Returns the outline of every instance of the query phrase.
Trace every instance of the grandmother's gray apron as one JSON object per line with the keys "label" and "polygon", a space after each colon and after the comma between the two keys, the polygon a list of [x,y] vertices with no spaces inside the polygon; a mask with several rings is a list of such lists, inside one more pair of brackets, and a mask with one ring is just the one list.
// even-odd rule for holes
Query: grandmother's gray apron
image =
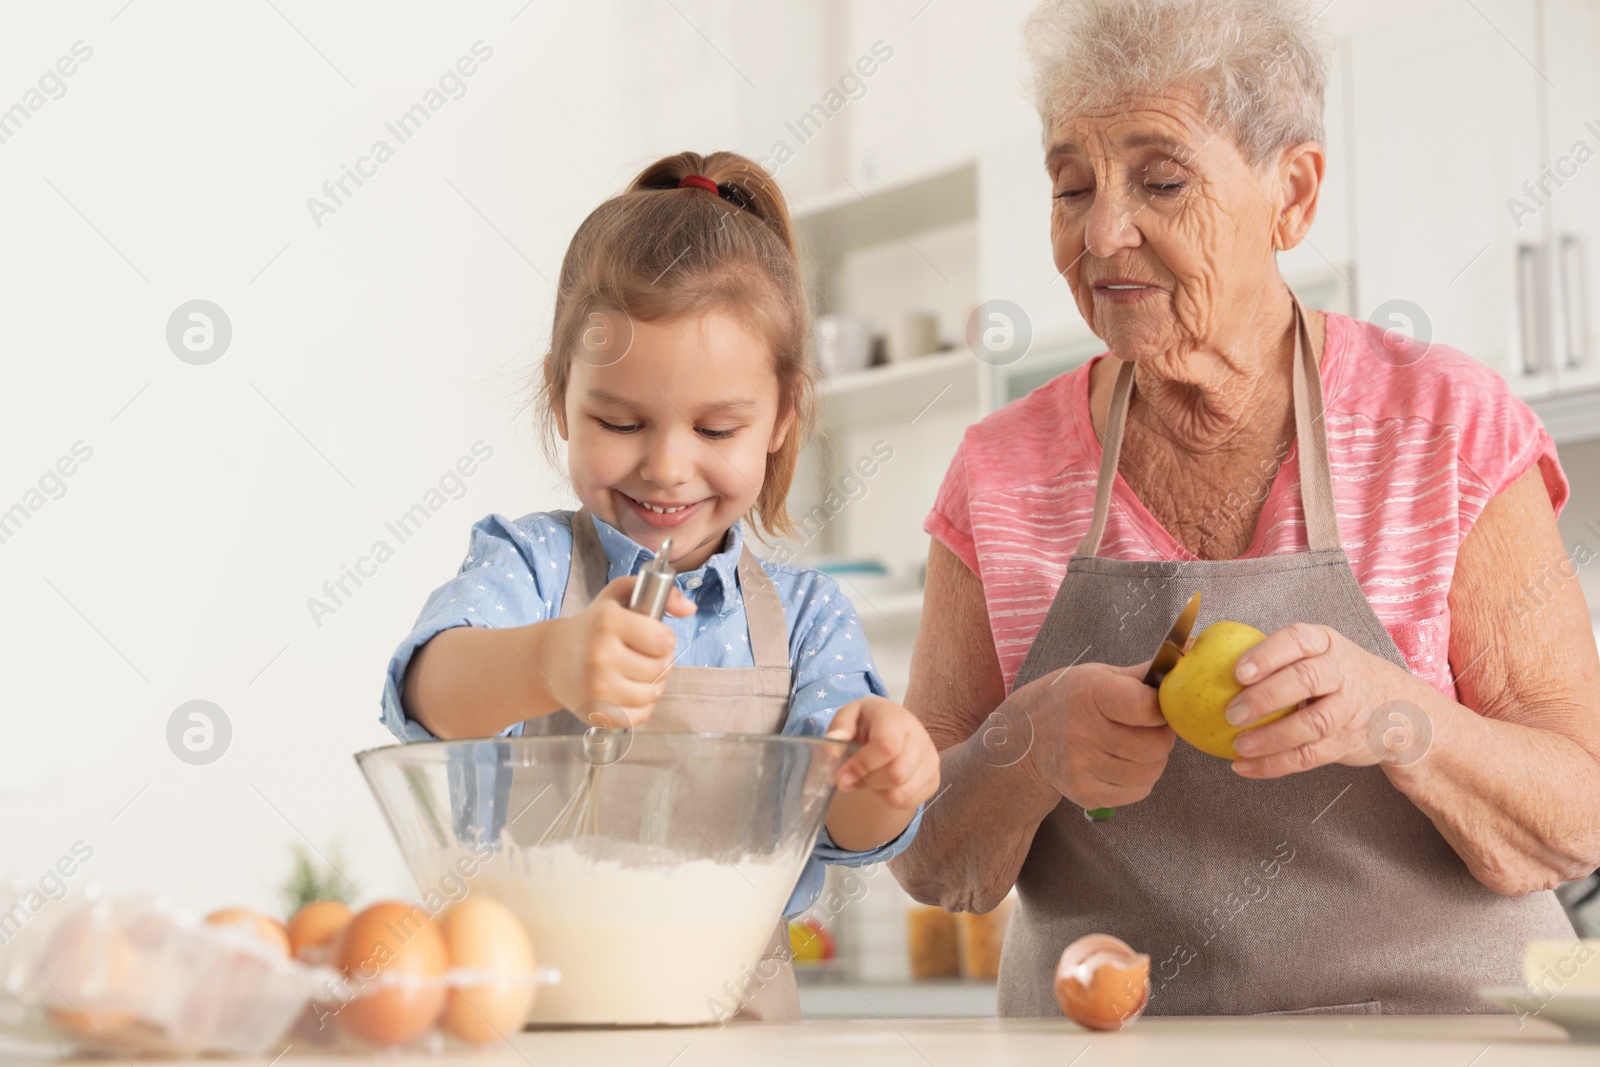
{"label": "grandmother's gray apron", "polygon": [[[649,719],[636,729],[644,731],[698,732],[702,731],[780,734],[787,719],[791,694],[787,623],[779,595],[754,554],[744,545],[737,567],[739,594],[743,599],[754,666],[747,668],[673,667],[667,677],[664,695],[657,702]],[[775,971],[774,977],[759,984],[736,1016],[739,1020],[799,1019],[800,1005],[786,918],[780,917],[778,926],[757,967],[758,976]],[[572,515],[573,559],[559,615],[567,618],[584,610],[607,583],[608,562],[589,512],[583,508]],[[589,726],[569,711],[562,710],[523,722],[523,736],[581,733]]]}
{"label": "grandmother's gray apron", "polygon": [[[1328,766],[1272,780],[1245,780],[1224,760],[1205,755],[1179,739],[1149,797],[1095,823],[1066,800],[1041,822],[1017,881],[1020,899],[1004,944],[998,993],[1000,1015],[1058,1015],[1051,977],[1064,946],[1087,932],[1111,933],[1151,956],[1152,1014],[1361,1013],[1472,1013],[1496,1011],[1476,996],[1479,985],[1522,985],[1524,942],[1576,936],[1552,891],[1502,897],[1478,882],[1424,813],[1388,781],[1381,767]],[[1339,540],[1324,427],[1321,381],[1299,300],[1293,372],[1296,444],[1309,552],[1236,560],[1136,561],[1098,558],[1133,380],[1133,362],[1120,366],[1107,421],[1092,525],[1070,560],[1064,580],[1015,680],[1014,689],[1072,662],[1136,665],[1150,658],[1171,622],[1196,589],[1204,592],[1195,632],[1221,618],[1246,622],[1269,634],[1295,621],[1325,624],[1405,670],[1408,666],[1364,597]]]}

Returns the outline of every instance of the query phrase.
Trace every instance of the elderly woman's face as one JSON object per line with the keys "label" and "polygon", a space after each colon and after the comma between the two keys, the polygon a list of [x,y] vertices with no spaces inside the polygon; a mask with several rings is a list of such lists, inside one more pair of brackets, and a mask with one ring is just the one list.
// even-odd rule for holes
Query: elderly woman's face
{"label": "elderly woman's face", "polygon": [[1046,159],[1053,186],[1052,237],[1056,267],[1066,276],[1085,321],[1122,359],[1175,354],[1198,344],[1221,344],[1251,328],[1250,310],[1275,270],[1272,254],[1272,226],[1276,211],[1270,186],[1251,170],[1228,135],[1214,131],[1185,93],[1176,93],[1128,99],[1114,108],[1064,115],[1052,130]]}

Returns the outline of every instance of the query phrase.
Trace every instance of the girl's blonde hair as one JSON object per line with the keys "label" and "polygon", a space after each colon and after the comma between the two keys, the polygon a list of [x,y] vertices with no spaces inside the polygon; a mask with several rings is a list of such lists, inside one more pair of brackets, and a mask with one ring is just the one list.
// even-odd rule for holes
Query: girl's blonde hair
{"label": "girl's blonde hair", "polygon": [[[719,311],[734,315],[768,341],[779,385],[779,419],[791,413],[795,419],[781,447],[767,456],[765,479],[749,515],[758,533],[785,535],[794,528],[785,503],[802,448],[814,424],[816,379],[807,352],[807,311],[794,231],[782,193],[771,175],[751,159],[726,151],[703,156],[687,151],[657,161],[638,175],[624,192],[599,205],[580,225],[563,260],[557,291],[550,349],[544,358],[541,421],[554,459],[556,427],[564,409],[572,362],[596,313],[620,313],[633,321],[656,322]],[[680,178],[699,174],[717,183],[718,195],[698,186],[679,187]]]}

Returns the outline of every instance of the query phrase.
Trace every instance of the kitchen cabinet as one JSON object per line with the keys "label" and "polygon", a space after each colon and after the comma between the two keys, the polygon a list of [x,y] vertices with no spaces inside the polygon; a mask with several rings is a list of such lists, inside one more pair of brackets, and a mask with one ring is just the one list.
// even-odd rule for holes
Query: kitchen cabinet
{"label": "kitchen cabinet", "polygon": [[881,329],[895,313],[927,307],[940,315],[942,336],[958,330],[972,298],[972,248],[976,215],[976,170],[970,158],[901,180],[867,185],[851,183],[793,204],[792,213],[798,234],[812,313],[852,313],[875,319]]}
{"label": "kitchen cabinet", "polygon": [[[920,527],[963,429],[980,415],[978,362],[958,343],[976,296],[977,172],[971,159],[899,181],[870,186],[848,185],[834,193],[796,204],[794,211],[813,311],[863,316],[881,332],[901,313],[927,310],[937,317],[939,338],[957,346],[951,350],[841,375],[823,382],[818,418],[827,435],[807,447],[807,472],[791,494],[790,508],[805,528],[803,554],[877,559],[904,580],[925,560],[927,540]],[[867,626],[896,614],[841,580]],[[852,473],[861,458],[876,455],[884,471],[865,481]],[[818,511],[832,496],[835,505]]]}
{"label": "kitchen cabinet", "polygon": [[1600,103],[1600,80],[1594,58],[1600,47],[1600,6],[1592,0],[1543,0],[1543,74],[1545,160],[1552,175],[1546,207],[1539,213],[1546,223],[1540,233],[1545,255],[1544,270],[1548,282],[1547,333],[1558,388],[1563,391],[1600,386],[1600,281],[1595,256],[1600,253]]}
{"label": "kitchen cabinet", "polygon": [[1593,69],[1596,12],[1589,0],[1454,0],[1356,32],[1346,41],[1354,170],[1356,282],[1364,315],[1460,349],[1501,372],[1519,396],[1534,398],[1600,384],[1600,363],[1592,349],[1595,277],[1584,262],[1600,233],[1600,165],[1580,165],[1559,187],[1545,168],[1581,138],[1596,149],[1600,141],[1584,122],[1600,119]]}

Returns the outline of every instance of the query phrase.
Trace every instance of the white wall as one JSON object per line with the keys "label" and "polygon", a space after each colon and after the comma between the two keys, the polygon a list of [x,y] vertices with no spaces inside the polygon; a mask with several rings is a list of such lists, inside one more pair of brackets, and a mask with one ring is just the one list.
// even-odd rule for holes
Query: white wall
{"label": "white wall", "polygon": [[[0,761],[0,876],[35,877],[80,838],[95,850],[77,881],[168,892],[193,907],[274,906],[292,842],[345,843],[348,870],[367,895],[409,892],[408,882],[350,754],[391,740],[376,718],[384,665],[430,590],[455,573],[473,520],[570,504],[540,452],[525,406],[565,242],[583,215],[657,154],[683,148],[765,150],[770,132],[826,89],[825,29],[800,3],[766,6],[760,20],[717,2],[570,4],[208,4],[193,0],[110,0],[90,5],[9,5],[0,26],[0,109],[81,39],[93,54],[0,148],[0,196],[8,205],[0,258],[6,386],[0,394],[0,509],[12,506],[80,439],[93,454],[0,550],[6,702]],[[167,719],[182,702],[200,698],[221,706],[234,732],[225,756],[207,767],[184,764],[167,748]],[[216,302],[232,322],[232,345],[211,365],[181,363],[164,340],[168,316],[194,297]],[[403,546],[384,530],[480,439],[494,456]],[[479,39],[494,52],[407,144],[384,129]],[[382,137],[396,154],[317,227],[305,202]],[[383,538],[397,551],[335,614],[314,623],[306,601]],[[830,181],[830,157],[819,139],[780,177]],[[741,70],[765,88],[746,93]]]}

